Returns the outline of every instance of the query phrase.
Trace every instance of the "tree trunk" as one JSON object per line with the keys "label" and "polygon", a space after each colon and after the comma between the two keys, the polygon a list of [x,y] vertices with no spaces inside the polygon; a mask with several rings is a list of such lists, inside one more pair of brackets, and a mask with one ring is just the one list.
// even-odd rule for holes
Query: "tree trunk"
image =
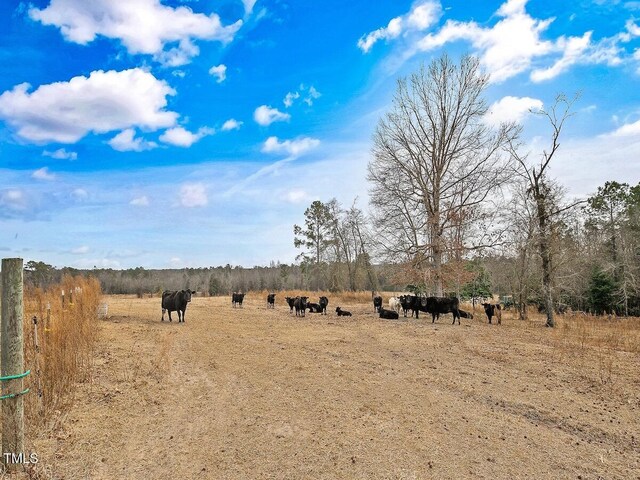
{"label": "tree trunk", "polygon": [[[552,292],[551,277],[551,268],[552,268],[549,236],[547,224],[547,215],[545,201],[545,196],[540,192],[536,196],[540,234],[540,251],[542,262],[542,267],[543,293],[547,319],[545,327],[555,327]],[[536,189],[539,192],[539,185],[538,184]]]}

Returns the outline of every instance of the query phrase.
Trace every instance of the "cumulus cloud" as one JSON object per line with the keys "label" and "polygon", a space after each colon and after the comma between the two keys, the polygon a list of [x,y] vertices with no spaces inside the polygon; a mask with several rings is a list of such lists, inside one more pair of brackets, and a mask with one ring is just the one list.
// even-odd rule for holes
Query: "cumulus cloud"
{"label": "cumulus cloud", "polygon": [[376,42],[380,40],[390,40],[398,37],[403,33],[414,31],[422,31],[428,28],[437,22],[441,16],[442,8],[438,1],[429,0],[415,3],[406,15],[396,17],[390,20],[386,27],[382,27],[367,34],[362,36],[358,41],[357,45],[364,53],[368,53]]}
{"label": "cumulus cloud", "polygon": [[42,155],[61,160],[77,160],[77,153],[69,151],[63,148],[61,148],[54,151],[46,151],[48,150],[43,151]]}
{"label": "cumulus cloud", "polygon": [[579,62],[584,56],[591,43],[591,32],[587,32],[581,37],[559,38],[558,45],[563,52],[562,57],[555,62],[552,66],[544,69],[536,69],[531,72],[531,79],[535,82],[539,82],[552,79],[569,69],[573,65]]}
{"label": "cumulus cloud", "polygon": [[49,167],[42,167],[42,168],[35,170],[32,174],[32,178],[39,180],[52,181],[56,179],[56,178],[55,174],[51,173],[48,168]]}
{"label": "cumulus cloud", "polygon": [[261,150],[264,153],[274,153],[287,154],[289,157],[296,158],[316,147],[320,144],[320,140],[309,137],[303,137],[293,140],[288,140],[280,141],[276,136],[271,136],[265,141]]}
{"label": "cumulus cloud", "polygon": [[130,201],[130,205],[134,206],[138,206],[145,207],[150,205],[150,203],[148,197],[143,195],[144,196],[137,197],[133,199]]}
{"label": "cumulus cloud", "polygon": [[288,121],[291,117],[289,114],[281,112],[276,108],[271,108],[270,106],[262,105],[254,110],[254,120],[259,124],[263,126],[267,126],[274,122],[279,121]]}
{"label": "cumulus cloud", "polygon": [[189,131],[181,127],[177,127],[166,130],[159,138],[162,142],[181,147],[189,147],[204,137],[210,135],[214,135],[214,130],[208,127],[202,127],[195,133]]}
{"label": "cumulus cloud", "polygon": [[181,185],[180,194],[180,205],[188,208],[206,206],[208,203],[208,199],[205,185],[201,183],[189,183]]}
{"label": "cumulus cloud", "polygon": [[[242,25],[242,19],[224,27],[216,13],[208,15],[194,12],[186,6],[172,7],[164,5],[158,0],[131,0],[123,1],[101,0],[52,0],[44,9],[30,8],[29,15],[32,19],[46,25],[57,26],[67,41],[85,45],[91,42],[98,36],[119,40],[129,53],[153,55],[156,60],[171,66],[182,65],[198,54],[198,48],[193,44],[193,40],[211,40],[229,43]],[[166,45],[174,45],[169,50],[165,50]]]}
{"label": "cumulus cloud", "polygon": [[235,120],[236,119],[230,119],[226,121],[225,121],[221,128],[223,131],[238,130],[240,129],[243,124],[243,122]]}
{"label": "cumulus cloud", "polygon": [[257,1],[258,0],[242,0],[245,8],[245,14],[247,15],[251,14],[255,5]]}
{"label": "cumulus cloud", "polygon": [[24,192],[19,189],[12,188],[0,191],[0,207],[9,209],[11,211],[25,211],[28,207],[28,200]]}
{"label": "cumulus cloud", "polygon": [[605,136],[618,137],[633,137],[637,136],[640,137],[640,120],[630,123],[625,124],[619,127],[611,133],[605,135]]}
{"label": "cumulus cloud", "polygon": [[79,201],[88,198],[88,193],[85,189],[81,188],[75,188],[71,193],[71,197]]}
{"label": "cumulus cloud", "polygon": [[485,121],[489,124],[497,126],[502,123],[513,122],[520,123],[531,110],[539,110],[544,106],[541,100],[528,97],[520,97],[506,96],[491,105],[485,117]]}
{"label": "cumulus cloud", "polygon": [[152,130],[170,127],[176,123],[177,113],[165,110],[168,96],[176,93],[165,81],[156,79],[152,74],[139,68],[122,71],[93,71],[89,77],[80,76],[72,78],[69,82],[59,82],[41,86],[31,93],[29,84],[23,83],[0,95],[0,117],[15,129],[21,138],[36,143],[58,142],[63,143],[75,143],[90,132],[101,133],[130,128],[136,126]]}
{"label": "cumulus cloud", "polygon": [[225,64],[221,64],[216,66],[212,66],[209,70],[209,74],[215,77],[216,78],[216,82],[219,83],[223,82],[226,78],[226,72],[227,68]]}
{"label": "cumulus cloud", "polygon": [[136,138],[134,129],[131,128],[124,130],[108,141],[108,144],[114,149],[118,151],[134,151],[138,152],[155,148],[159,145],[154,142],[147,141],[142,138]]}

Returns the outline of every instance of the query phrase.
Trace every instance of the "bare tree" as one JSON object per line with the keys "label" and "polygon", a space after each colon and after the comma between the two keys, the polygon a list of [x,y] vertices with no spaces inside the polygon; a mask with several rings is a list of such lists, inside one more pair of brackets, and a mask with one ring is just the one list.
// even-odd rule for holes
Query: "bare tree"
{"label": "bare tree", "polygon": [[540,109],[532,112],[547,119],[551,128],[550,148],[542,152],[538,162],[529,162],[529,153],[524,154],[520,153],[521,145],[515,139],[509,143],[509,151],[516,164],[517,172],[523,179],[527,186],[527,193],[532,199],[535,205],[536,222],[538,231],[538,252],[541,259],[542,273],[543,299],[547,317],[546,326],[551,327],[555,326],[553,293],[552,289],[553,279],[552,273],[553,269],[551,244],[554,218],[560,213],[574,206],[579,202],[563,207],[558,206],[557,196],[558,190],[557,185],[549,176],[549,166],[557,151],[560,146],[559,140],[566,121],[573,115],[572,107],[577,98],[569,99],[564,95],[560,94],[556,98],[554,103],[549,110]]}
{"label": "bare tree", "polygon": [[[372,183],[371,202],[376,218],[374,229],[381,238],[381,249],[394,261],[404,261],[414,270],[422,271],[425,283],[431,285],[436,295],[442,296],[444,283],[443,264],[458,252],[474,247],[468,238],[462,239],[459,235],[483,213],[486,202],[502,183],[504,171],[503,147],[517,136],[520,129],[513,124],[502,125],[495,131],[486,121],[487,106],[482,96],[488,84],[488,76],[480,70],[478,59],[465,55],[456,66],[446,54],[407,78],[399,80],[392,108],[379,122],[374,136],[373,157],[368,167],[368,179]],[[450,245],[449,239],[454,239],[458,245]]]}

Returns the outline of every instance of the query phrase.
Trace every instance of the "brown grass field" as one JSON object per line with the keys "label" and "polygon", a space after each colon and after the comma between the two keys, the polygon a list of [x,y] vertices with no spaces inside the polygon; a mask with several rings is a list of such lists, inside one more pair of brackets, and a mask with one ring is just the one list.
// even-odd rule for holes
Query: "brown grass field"
{"label": "brown grass field", "polygon": [[[540,316],[523,323],[506,312],[502,325],[488,325],[483,314],[452,327],[450,314],[433,324],[425,313],[419,319],[381,320],[373,314],[369,295],[330,296],[329,315],[307,314],[306,319],[291,316],[280,292],[274,310],[266,309],[264,293],[247,295],[243,309],[232,309],[229,297],[192,298],[184,324],[160,322],[160,298],[106,297],[110,317],[100,322],[91,374],[79,384],[71,406],[37,432],[27,432],[29,448],[38,453],[39,463],[29,468],[28,478],[83,479],[513,479],[640,479],[640,319],[610,319],[562,316],[556,329],[546,329]],[[336,304],[355,313],[349,318],[335,316]]]}

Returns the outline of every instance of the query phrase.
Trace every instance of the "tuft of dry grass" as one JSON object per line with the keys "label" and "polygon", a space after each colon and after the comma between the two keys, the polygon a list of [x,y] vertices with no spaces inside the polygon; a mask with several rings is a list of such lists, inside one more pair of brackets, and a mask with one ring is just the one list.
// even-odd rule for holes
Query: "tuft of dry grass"
{"label": "tuft of dry grass", "polygon": [[[47,419],[58,417],[52,413],[65,411],[73,399],[72,395],[75,383],[90,381],[92,360],[98,329],[96,318],[96,312],[102,296],[100,284],[97,279],[66,275],[60,283],[47,289],[28,289],[25,293],[25,319],[24,323],[25,365],[33,371],[28,382],[32,392],[25,398],[25,416],[31,427],[42,427],[47,425]],[[66,292],[63,306],[61,291]],[[33,320],[34,316],[37,320],[37,332]]]}

